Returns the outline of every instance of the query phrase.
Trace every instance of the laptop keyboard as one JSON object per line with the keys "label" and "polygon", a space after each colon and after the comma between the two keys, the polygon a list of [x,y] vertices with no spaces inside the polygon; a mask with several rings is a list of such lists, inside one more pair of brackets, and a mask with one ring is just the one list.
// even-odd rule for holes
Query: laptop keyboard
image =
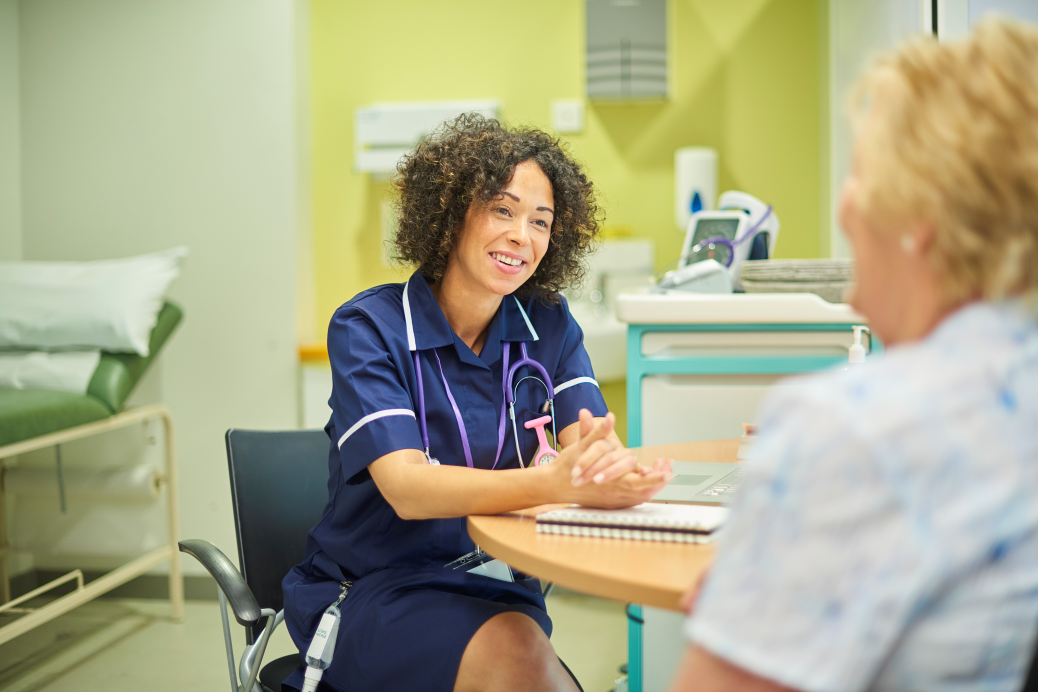
{"label": "laptop keyboard", "polygon": [[718,483],[698,493],[697,496],[705,496],[715,501],[724,502],[730,501],[734,494],[738,489],[741,482],[743,470],[741,466],[726,476]]}

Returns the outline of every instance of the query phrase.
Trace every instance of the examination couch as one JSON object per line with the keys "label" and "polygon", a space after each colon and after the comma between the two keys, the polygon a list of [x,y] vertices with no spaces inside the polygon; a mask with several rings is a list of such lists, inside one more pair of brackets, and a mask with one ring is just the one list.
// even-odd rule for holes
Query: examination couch
{"label": "examination couch", "polygon": [[[11,611],[26,601],[64,583],[74,581],[78,584],[73,592],[27,614],[0,628],[0,644],[68,611],[144,573],[162,562],[170,564],[170,597],[174,620],[181,620],[183,608],[182,582],[176,549],[177,539],[176,469],[173,451],[172,421],[168,409],[160,403],[124,409],[129,396],[171,336],[182,318],[182,311],[174,304],[165,302],[150,335],[148,356],[103,351],[85,394],[49,390],[0,388],[0,613]],[[28,452],[55,447],[58,489],[64,504],[64,490],[61,463],[61,444],[145,422],[161,418],[165,427],[165,471],[160,480],[166,490],[169,512],[169,544],[156,549],[85,585],[82,572],[77,570],[11,601],[8,565],[9,542],[7,537],[5,495],[3,484],[4,461]]]}

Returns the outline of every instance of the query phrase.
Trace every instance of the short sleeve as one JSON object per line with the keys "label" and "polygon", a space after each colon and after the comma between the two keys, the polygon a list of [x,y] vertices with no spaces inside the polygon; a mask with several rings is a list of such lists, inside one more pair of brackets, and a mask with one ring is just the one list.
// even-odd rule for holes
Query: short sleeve
{"label": "short sleeve", "polygon": [[566,321],[566,328],[562,343],[561,357],[553,381],[556,394],[554,406],[559,431],[579,420],[579,412],[581,408],[588,408],[596,418],[605,416],[608,411],[592,368],[591,362],[583,343],[583,333],[576,321],[569,312],[567,304],[563,303],[562,307]]}
{"label": "short sleeve", "polygon": [[362,313],[346,306],[337,312],[329,327],[328,346],[333,382],[330,404],[344,478],[348,479],[367,467],[373,461],[389,453],[403,449],[423,449],[413,403],[399,364],[395,363],[382,335]]}
{"label": "short sleeve", "polygon": [[691,640],[731,663],[792,688],[809,691],[866,690],[913,614],[925,600],[929,568],[926,543],[897,492],[897,481],[879,447],[866,441],[845,407],[825,396],[809,396],[798,386],[771,398],[761,414],[762,433],[747,464],[746,476],[727,522],[719,535],[717,557],[695,611],[684,630]]}

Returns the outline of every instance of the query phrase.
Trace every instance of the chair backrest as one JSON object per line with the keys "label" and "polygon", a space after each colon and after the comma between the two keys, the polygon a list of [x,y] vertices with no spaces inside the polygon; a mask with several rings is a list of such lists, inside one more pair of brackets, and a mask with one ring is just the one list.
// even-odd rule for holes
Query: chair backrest
{"label": "chair backrest", "polygon": [[1038,650],[1036,650],[1031,659],[1021,692],[1038,692]]}
{"label": "chair backrest", "polygon": [[[323,430],[271,431],[231,430],[225,434],[240,566],[240,570],[261,608],[283,609],[282,579],[304,556],[307,533],[320,519],[327,500],[329,439]],[[246,632],[248,641],[252,643],[261,632],[262,623]]]}

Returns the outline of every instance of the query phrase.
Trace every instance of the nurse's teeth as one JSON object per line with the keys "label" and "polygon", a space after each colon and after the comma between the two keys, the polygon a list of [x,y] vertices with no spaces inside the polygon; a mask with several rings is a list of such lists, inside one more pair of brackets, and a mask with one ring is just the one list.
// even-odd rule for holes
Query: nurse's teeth
{"label": "nurse's teeth", "polygon": [[497,260],[509,265],[514,266],[518,266],[523,263],[521,259],[514,259],[498,253],[492,253],[492,257]]}

